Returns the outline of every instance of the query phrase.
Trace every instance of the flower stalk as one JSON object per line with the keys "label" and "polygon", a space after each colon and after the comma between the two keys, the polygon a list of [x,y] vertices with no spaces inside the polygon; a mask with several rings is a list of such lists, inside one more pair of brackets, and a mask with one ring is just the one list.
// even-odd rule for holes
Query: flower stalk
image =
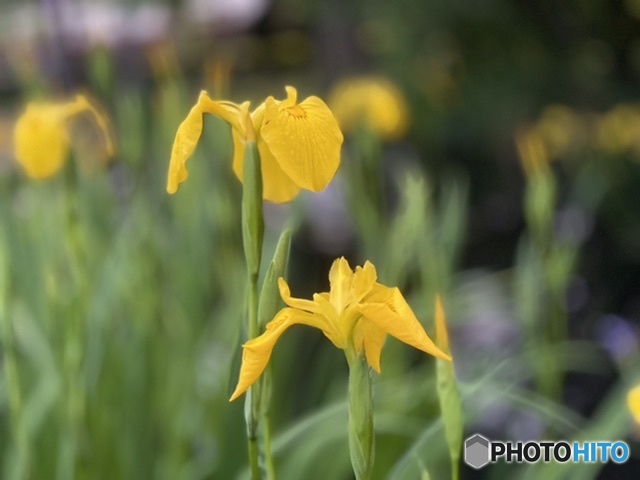
{"label": "flower stalk", "polygon": [[[262,210],[262,181],[260,159],[255,142],[249,140],[246,145],[244,155],[243,175],[242,220],[243,243],[248,275],[246,329],[249,341],[260,334],[260,329],[258,313],[259,301],[259,288],[258,284],[264,229]],[[267,469],[260,466],[260,458],[269,459],[266,463],[270,465],[270,453],[265,447],[264,437],[259,434],[260,421],[266,422],[266,415],[261,414],[265,411],[262,407],[262,385],[259,383],[250,389],[245,401],[245,417],[251,475],[253,479],[269,478]]]}
{"label": "flower stalk", "polygon": [[347,350],[347,358],[349,365],[349,383],[348,387],[349,405],[348,437],[351,462],[357,480],[369,480],[372,475],[375,452],[375,443],[373,413],[372,381],[370,368],[363,353],[357,354],[353,351]]}

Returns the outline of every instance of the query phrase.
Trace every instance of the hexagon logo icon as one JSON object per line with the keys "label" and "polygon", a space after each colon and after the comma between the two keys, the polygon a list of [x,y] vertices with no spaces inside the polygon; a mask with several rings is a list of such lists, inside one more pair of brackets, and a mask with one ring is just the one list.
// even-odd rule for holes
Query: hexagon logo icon
{"label": "hexagon logo icon", "polygon": [[476,469],[479,469],[485,466],[489,462],[490,444],[489,440],[479,434],[475,434],[465,440],[464,459],[467,464]]}

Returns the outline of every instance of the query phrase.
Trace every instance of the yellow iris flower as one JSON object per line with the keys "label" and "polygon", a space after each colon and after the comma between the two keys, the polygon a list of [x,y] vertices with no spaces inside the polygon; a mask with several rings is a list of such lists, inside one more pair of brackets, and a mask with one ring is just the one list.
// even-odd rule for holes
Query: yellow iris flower
{"label": "yellow iris flower", "polygon": [[108,132],[107,121],[89,101],[83,95],[79,95],[72,101],[62,103],[46,102],[32,102],[28,104],[24,112],[17,121],[14,132],[15,151],[16,159],[31,179],[44,179],[50,177],[59,171],[68,157],[69,149],[69,134],[67,128],[67,122],[70,118],[83,113],[90,113],[105,136],[106,148],[109,156],[113,156],[113,147]]}
{"label": "yellow iris flower", "polygon": [[260,376],[266,367],[275,344],[284,331],[294,324],[302,324],[317,328],[338,348],[343,349],[348,356],[364,352],[368,365],[380,374],[381,349],[388,334],[421,351],[446,360],[451,360],[451,357],[438,348],[425,332],[398,288],[389,288],[378,283],[375,266],[367,261],[363,267],[358,266],[353,272],[345,258],[335,260],[329,274],[330,292],[315,294],[311,300],[293,298],[286,282],[280,277],[279,282],[280,295],[288,306],[282,309],[266,327],[266,331],[260,336],[247,342],[243,347],[242,364],[238,384],[229,401],[234,400],[246,391]]}
{"label": "yellow iris flower", "polygon": [[630,389],[627,395],[627,402],[629,410],[632,416],[636,423],[640,424],[640,385]]}
{"label": "yellow iris flower", "polygon": [[260,155],[263,185],[263,199],[278,203],[288,202],[296,196],[301,188],[313,191],[321,191],[331,181],[340,163],[340,152],[343,136],[333,115],[325,103],[320,98],[312,96],[297,104],[297,89],[287,86],[287,99],[280,101],[270,96],[250,114],[248,101],[238,105],[227,101],[214,101],[203,90],[196,104],[179,127],[175,138],[171,156],[167,186],[168,193],[175,193],[179,185],[187,179],[186,162],[194,151],[202,131],[204,113],[213,114],[231,125],[234,149],[233,160],[233,169],[238,178],[242,180],[245,142],[255,141]]}

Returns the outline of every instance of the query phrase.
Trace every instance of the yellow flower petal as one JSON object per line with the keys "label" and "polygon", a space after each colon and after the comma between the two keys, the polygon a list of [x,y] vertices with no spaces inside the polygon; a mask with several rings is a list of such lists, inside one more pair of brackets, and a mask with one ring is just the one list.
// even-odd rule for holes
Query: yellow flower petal
{"label": "yellow flower petal", "polygon": [[[179,185],[187,179],[188,175],[186,163],[194,151],[201,135],[203,126],[203,113],[213,114],[224,120],[232,126],[233,131],[238,133],[234,138],[234,155],[239,155],[242,160],[244,149],[242,141],[247,134],[247,125],[249,102],[238,105],[227,101],[217,102],[211,100],[206,92],[202,90],[197,102],[190,111],[186,119],[182,122],[177,131],[172,148],[167,185],[167,192],[171,194],[176,192]],[[236,160],[234,156],[234,164]]]}
{"label": "yellow flower petal", "polygon": [[301,299],[292,297],[291,295],[289,286],[283,278],[279,278],[278,283],[279,291],[282,298],[286,305],[293,308],[306,311],[313,313],[318,313],[319,309],[318,305],[312,301],[307,299]]}
{"label": "yellow flower petal", "polygon": [[366,261],[363,267],[357,266],[353,275],[352,294],[351,302],[354,303],[360,302],[366,295],[370,293],[376,282],[377,278],[377,273],[374,265],[370,262]]}
{"label": "yellow flower petal", "polygon": [[285,203],[291,201],[299,194],[300,187],[294,183],[282,169],[264,142],[259,141],[258,145],[261,161],[263,184],[263,199],[277,203]]}
{"label": "yellow flower petal", "polygon": [[360,321],[355,325],[354,340],[357,353],[364,349],[366,360],[370,367],[374,369],[377,373],[381,373],[380,360],[381,352],[386,336],[386,331],[372,322],[366,321]]}
{"label": "yellow flower petal", "polygon": [[639,385],[629,390],[627,397],[627,401],[629,410],[636,423],[640,424],[640,385]]}
{"label": "yellow flower petal", "polygon": [[346,348],[346,341],[341,334],[338,316],[335,310],[328,301],[327,294],[314,294],[314,300],[301,299],[292,297],[288,286],[286,282],[283,278],[279,278],[278,283],[281,297],[286,304],[291,307],[301,311],[313,313],[317,317],[317,321],[326,337],[338,348],[342,349]]}
{"label": "yellow flower petal", "polygon": [[242,181],[243,176],[244,158],[245,144],[245,140],[242,136],[240,132],[235,129],[232,129],[233,152],[233,156],[232,167],[234,172],[239,180]]}
{"label": "yellow flower petal", "polygon": [[266,100],[263,123],[259,134],[282,169],[298,186],[313,191],[319,191],[325,188],[335,174],[340,162],[340,152],[343,136],[333,115],[325,103],[317,97],[311,96],[296,106],[296,92],[294,88],[287,87],[288,98],[278,104],[271,96]]}
{"label": "yellow flower petal", "polygon": [[16,159],[23,168],[28,176],[34,179],[43,179],[52,176],[63,166],[69,151],[69,141],[65,123],[67,117],[65,105],[30,103],[24,113],[18,120],[15,127],[14,138],[16,153]]}
{"label": "yellow flower petal", "polygon": [[187,179],[188,175],[186,167],[186,162],[194,152],[201,134],[203,125],[202,111],[200,99],[197,104],[193,106],[185,120],[180,125],[176,133],[172,149],[167,184],[167,192],[173,195],[177,190],[179,185]]}
{"label": "yellow flower petal", "polygon": [[424,352],[451,361],[451,357],[440,350],[428,336],[404,298],[398,288],[388,288],[376,283],[375,292],[365,298],[359,309],[364,318],[359,321],[371,321],[391,335],[405,343]]}
{"label": "yellow flower petal", "polygon": [[[263,198],[274,203],[285,203],[290,201],[298,195],[300,189],[282,170],[264,142],[260,138],[259,133],[257,142],[261,163],[261,169],[263,185]],[[233,161],[233,170],[239,180],[242,181],[243,175],[243,171],[245,140],[239,130],[233,128],[232,133],[234,154]],[[252,121],[254,130],[258,133],[264,112],[264,103],[252,113]]]}
{"label": "yellow flower petal", "polygon": [[330,302],[338,312],[342,312],[345,308],[350,299],[354,273],[350,267],[348,262],[343,256],[334,261],[329,272],[330,292]]}
{"label": "yellow flower petal", "polygon": [[273,349],[280,336],[291,326],[295,324],[302,324],[314,327],[324,331],[325,325],[320,318],[312,314],[291,308],[283,308],[276,316],[266,327],[266,331],[258,337],[249,341],[243,346],[242,364],[237,386],[230,399],[231,402],[236,399],[246,391],[259,377],[267,366]]}

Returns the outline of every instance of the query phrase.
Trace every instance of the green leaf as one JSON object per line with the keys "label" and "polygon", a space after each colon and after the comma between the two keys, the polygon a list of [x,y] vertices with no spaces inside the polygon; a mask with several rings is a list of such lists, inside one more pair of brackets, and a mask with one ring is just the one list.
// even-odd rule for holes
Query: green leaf
{"label": "green leaf", "polygon": [[437,381],[437,389],[439,398],[442,417],[450,455],[452,470],[452,480],[459,479],[459,474],[460,452],[461,452],[464,421],[460,397],[458,389],[453,366],[453,362],[437,359],[436,363]]}
{"label": "green leaf", "polygon": [[278,283],[278,279],[285,276],[290,248],[292,233],[290,229],[286,229],[280,236],[274,255],[271,261],[264,278],[259,302],[259,307],[258,320],[260,332],[262,332],[267,323],[272,319],[280,309],[282,302],[279,294]]}

